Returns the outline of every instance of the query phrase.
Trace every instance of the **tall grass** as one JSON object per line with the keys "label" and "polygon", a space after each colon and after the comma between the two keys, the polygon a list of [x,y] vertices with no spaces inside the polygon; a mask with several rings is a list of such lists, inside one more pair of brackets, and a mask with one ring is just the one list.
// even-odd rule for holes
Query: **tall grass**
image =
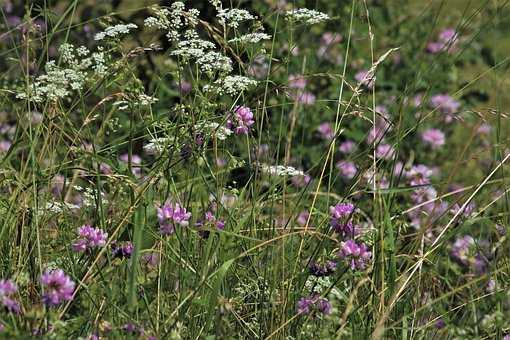
{"label": "tall grass", "polygon": [[[260,339],[408,339],[437,338],[502,339],[510,330],[507,163],[508,159],[506,73],[506,41],[493,38],[506,32],[507,1],[454,2],[369,1],[189,1],[178,11],[175,3],[70,1],[5,2],[1,7],[0,62],[2,70],[0,129],[1,177],[0,280],[0,303],[0,338],[25,338]],[[41,278],[59,269],[75,284],[67,296],[58,282],[46,285]],[[288,14],[297,8],[315,9],[311,21]],[[222,9],[245,9],[232,19],[222,20]],[[247,33],[269,34],[255,43],[243,43]],[[106,234],[91,235],[77,229],[87,224]],[[171,23],[178,17],[181,27]]]}

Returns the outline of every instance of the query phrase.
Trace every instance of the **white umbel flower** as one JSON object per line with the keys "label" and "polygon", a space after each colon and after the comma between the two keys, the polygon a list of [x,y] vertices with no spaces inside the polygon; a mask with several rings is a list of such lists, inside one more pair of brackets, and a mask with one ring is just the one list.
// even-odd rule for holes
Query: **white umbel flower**
{"label": "white umbel flower", "polygon": [[129,33],[131,29],[133,29],[137,28],[137,25],[132,23],[128,23],[130,24],[120,24],[113,26],[108,27],[102,32],[97,33],[94,37],[95,40],[98,41],[104,40],[106,38],[116,38],[120,36],[121,35],[127,34]]}
{"label": "white umbel flower", "polygon": [[290,166],[277,165],[273,165],[261,164],[260,167],[262,171],[263,172],[273,176],[305,176],[305,173],[302,171]]}
{"label": "white umbel flower", "polygon": [[215,91],[219,94],[224,94],[235,95],[245,91],[252,87],[257,86],[257,81],[253,79],[244,76],[235,75],[231,76],[227,76],[224,78],[216,81],[213,86],[208,85],[204,86],[204,91]]}
{"label": "white umbel flower", "polygon": [[240,37],[232,39],[228,42],[232,43],[234,42],[245,43],[257,43],[263,40],[270,40],[271,36],[265,33],[258,32],[256,33],[252,33],[240,36]]}
{"label": "white umbel flower", "polygon": [[299,21],[303,22],[307,24],[316,24],[330,19],[328,15],[324,13],[314,10],[304,8],[300,8],[302,9],[297,9],[286,12],[286,19],[290,21]]}
{"label": "white umbel flower", "polygon": [[220,9],[217,15],[219,23],[234,28],[238,28],[240,23],[244,21],[252,20],[256,18],[246,10],[238,9]]}

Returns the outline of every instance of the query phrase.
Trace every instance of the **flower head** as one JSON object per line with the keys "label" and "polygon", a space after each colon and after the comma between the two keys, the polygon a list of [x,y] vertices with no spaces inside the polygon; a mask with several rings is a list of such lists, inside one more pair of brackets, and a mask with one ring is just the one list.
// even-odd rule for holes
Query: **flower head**
{"label": "flower head", "polygon": [[423,142],[431,146],[432,149],[437,149],[441,147],[441,146],[445,144],[445,136],[443,132],[441,130],[437,129],[428,129],[422,133],[421,138]]}
{"label": "flower head", "polygon": [[191,217],[191,213],[187,212],[185,208],[180,206],[178,203],[167,203],[162,206],[157,208],[157,214],[160,226],[160,232],[164,235],[174,234],[176,225],[185,227],[189,225],[189,220]]}
{"label": "flower head", "polygon": [[297,306],[297,310],[298,314],[313,315],[315,316],[320,314],[327,315],[331,313],[331,305],[329,301],[325,298],[320,297],[317,293],[307,297],[303,297],[298,301]]}
{"label": "flower head", "polygon": [[371,257],[371,253],[367,247],[364,243],[357,243],[353,240],[348,240],[343,243],[341,248],[338,254],[340,258],[343,258],[349,265],[352,270],[363,270],[366,266]]}
{"label": "flower head", "polygon": [[94,228],[89,225],[84,225],[78,229],[78,233],[79,239],[74,243],[72,247],[75,252],[83,252],[90,249],[98,247],[103,247],[106,243],[107,237],[109,235],[102,230],[98,228]]}
{"label": "flower head", "polygon": [[354,178],[358,170],[358,169],[355,163],[349,161],[345,161],[343,160],[336,163],[336,167],[339,171],[341,176],[346,179],[350,179]]}
{"label": "flower head", "polygon": [[234,111],[233,118],[227,121],[227,127],[230,129],[234,129],[235,133],[239,135],[243,134],[247,135],[249,131],[251,126],[255,123],[253,114],[251,110],[247,107],[243,106],[237,106]]}
{"label": "flower head", "polygon": [[55,306],[60,304],[65,301],[72,301],[74,289],[76,284],[61,269],[55,269],[57,270],[49,271],[45,272],[41,277],[41,282],[43,286],[44,292],[42,298],[44,303],[49,306]]}
{"label": "flower head", "polygon": [[17,285],[11,280],[6,280],[2,279],[0,282],[0,302],[9,312],[18,313],[20,312],[20,305],[14,300],[13,296],[17,291]]}

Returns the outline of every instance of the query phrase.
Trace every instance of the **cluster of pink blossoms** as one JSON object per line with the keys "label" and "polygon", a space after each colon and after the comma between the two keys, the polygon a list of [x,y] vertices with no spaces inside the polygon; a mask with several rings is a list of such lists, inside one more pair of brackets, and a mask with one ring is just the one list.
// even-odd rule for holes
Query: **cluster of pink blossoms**
{"label": "cluster of pink blossoms", "polygon": [[72,301],[75,284],[68,275],[65,274],[63,270],[59,269],[54,269],[56,270],[46,272],[42,275],[41,280],[43,287],[44,292],[42,297],[45,304],[49,306],[55,306],[60,304],[65,301]]}
{"label": "cluster of pink blossoms", "polygon": [[181,226],[185,227],[189,225],[189,220],[191,217],[191,213],[187,212],[185,208],[180,206],[180,204],[176,203],[167,203],[157,208],[157,214],[159,222],[161,234],[166,235],[170,235],[174,233],[176,226]]}
{"label": "cluster of pink blossoms", "polygon": [[252,112],[248,107],[242,106],[237,106],[234,110],[234,114],[232,118],[227,121],[227,126],[229,129],[233,129],[235,133],[239,135],[242,134],[247,135],[249,131],[251,126],[255,123],[254,116]]}
{"label": "cluster of pink blossoms", "polygon": [[98,228],[94,228],[89,225],[84,225],[78,229],[78,234],[79,238],[72,246],[73,251],[78,252],[84,252],[92,249],[93,248],[101,247],[105,246],[107,240],[108,234],[102,230]]}

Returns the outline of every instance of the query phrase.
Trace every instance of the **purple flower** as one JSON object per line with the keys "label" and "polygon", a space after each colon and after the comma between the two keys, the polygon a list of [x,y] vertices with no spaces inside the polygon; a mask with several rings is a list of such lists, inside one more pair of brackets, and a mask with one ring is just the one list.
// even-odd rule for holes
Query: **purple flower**
{"label": "purple flower", "polygon": [[457,113],[461,105],[460,103],[450,96],[446,94],[440,94],[431,96],[430,103],[433,108],[438,110],[442,113],[446,115],[445,118],[445,122],[450,123],[453,119],[453,114]]}
{"label": "purple flower", "polygon": [[367,70],[363,70],[358,72],[357,72],[355,76],[355,80],[360,84],[364,86],[369,89],[372,89],[374,85],[375,78],[373,74],[372,74]]}
{"label": "purple flower", "polygon": [[94,228],[89,225],[84,225],[78,229],[78,233],[79,239],[74,243],[72,247],[73,251],[78,252],[83,252],[90,249],[98,247],[103,247],[106,243],[107,237],[109,235],[102,230],[98,228]]}
{"label": "purple flower", "polygon": [[5,280],[1,279],[0,282],[0,302],[8,311],[16,314],[20,313],[20,305],[14,300],[13,296],[17,291],[17,285],[11,280]]}
{"label": "purple flower", "polygon": [[346,140],[339,145],[339,151],[344,154],[349,154],[356,150],[357,145],[356,144],[356,143],[350,140]]}
{"label": "purple flower", "polygon": [[341,203],[330,207],[330,224],[333,229],[344,237],[348,236],[353,237],[356,233],[355,227],[352,222],[351,217],[354,211],[354,206],[349,203]]}
{"label": "purple flower", "polygon": [[72,301],[74,289],[76,284],[61,269],[57,269],[52,271],[48,271],[43,274],[41,278],[41,283],[42,283],[44,292],[42,298],[44,303],[49,306],[55,306],[60,304],[65,301]]}
{"label": "purple flower", "polygon": [[444,328],[446,325],[446,324],[443,319],[442,320],[441,318],[436,320],[434,326],[436,327],[434,328],[440,329]]}
{"label": "purple flower", "polygon": [[394,157],[395,153],[395,150],[391,145],[387,144],[379,144],[376,149],[376,156],[377,158],[381,158],[386,160],[390,160]]}
{"label": "purple flower", "polygon": [[119,245],[115,243],[113,244],[112,245],[112,253],[114,257],[119,258],[130,258],[134,248],[133,244],[131,242],[127,241]]}
{"label": "purple flower", "polygon": [[357,166],[353,162],[347,161],[343,161],[343,160],[336,163],[336,167],[339,171],[341,176],[346,179],[350,179],[354,178],[358,170]]}
{"label": "purple flower", "polygon": [[191,217],[191,213],[187,212],[185,208],[180,206],[178,203],[167,203],[157,209],[157,214],[159,222],[161,234],[165,235],[174,234],[176,225],[185,227],[189,225],[189,220]]}
{"label": "purple flower", "polygon": [[300,175],[292,176],[291,179],[292,184],[298,188],[302,188],[309,184],[311,180],[311,176],[310,176],[306,174],[304,175]]}
{"label": "purple flower", "polygon": [[423,142],[430,145],[433,149],[437,149],[443,145],[445,144],[445,136],[443,132],[441,130],[432,128],[427,130],[422,133],[421,137]]}
{"label": "purple flower", "polygon": [[439,33],[437,41],[429,42],[427,46],[427,52],[434,54],[440,53],[445,50],[451,53],[455,51],[458,40],[458,34],[453,28],[448,28],[443,30]]}
{"label": "purple flower", "polygon": [[[136,177],[140,177],[141,175],[141,165],[142,159],[139,155],[133,154],[132,153],[131,160],[131,164],[132,172]],[[119,158],[122,162],[127,163],[129,162],[129,153],[124,153],[126,154],[122,154]]]}
{"label": "purple flower", "polygon": [[308,221],[310,215],[308,211],[305,210],[305,211],[300,212],[296,220],[296,221],[299,226],[303,227],[305,226],[307,221]]}
{"label": "purple flower", "polygon": [[451,255],[455,261],[465,266],[466,267],[470,267],[474,269],[475,273],[479,274],[484,273],[488,265],[487,256],[484,255],[487,253],[488,243],[485,241],[474,242],[476,241],[469,235],[464,235],[466,236],[457,239],[454,243],[451,248]]}
{"label": "purple flower", "polygon": [[230,129],[234,129],[234,132],[239,135],[243,134],[247,135],[249,131],[251,126],[255,123],[253,114],[251,110],[247,107],[243,106],[237,106],[234,110],[234,114],[233,118],[227,121],[227,127]]}
{"label": "purple flower", "polygon": [[[211,211],[207,211],[205,214],[204,218],[196,223],[196,226],[200,228],[207,227],[211,227],[216,229],[217,230],[224,230],[225,224],[224,220],[217,219]],[[199,232],[202,237],[207,238],[209,237],[209,230],[204,230]]]}
{"label": "purple flower", "polygon": [[312,275],[319,277],[326,276],[330,275],[336,271],[337,265],[335,262],[328,260],[326,261],[321,262],[317,261],[318,262],[314,261],[310,262],[309,266],[309,270]]}
{"label": "purple flower", "polygon": [[325,140],[329,140],[333,139],[334,135],[335,135],[333,129],[333,128],[330,123],[326,122],[322,122],[317,129],[318,132],[321,138]]}
{"label": "purple flower", "polygon": [[364,243],[357,244],[354,240],[348,240],[345,242],[343,242],[342,246],[338,254],[340,258],[343,258],[349,265],[352,270],[363,270],[366,266],[371,257],[371,253],[368,249]]}
{"label": "purple flower", "polygon": [[305,105],[312,105],[314,104],[316,100],[316,96],[313,93],[309,92],[304,92],[293,95],[292,98],[299,103]]}
{"label": "purple flower", "polygon": [[307,84],[307,82],[306,78],[302,75],[289,75],[288,79],[289,87],[290,88],[297,89],[301,89],[301,90],[305,88]]}
{"label": "purple flower", "polygon": [[6,140],[2,140],[1,142],[0,140],[0,153],[6,153],[10,148],[12,144],[10,141]]}
{"label": "purple flower", "polygon": [[421,164],[417,164],[419,165],[412,166],[410,170],[406,173],[406,177],[409,178],[411,187],[412,186],[418,186],[430,184],[430,177],[434,174],[433,170],[426,166]]}
{"label": "purple flower", "polygon": [[307,297],[303,297],[298,301],[297,306],[297,310],[298,314],[311,315],[316,315],[320,314],[327,315],[331,313],[331,305],[327,299],[323,298],[316,294]]}

